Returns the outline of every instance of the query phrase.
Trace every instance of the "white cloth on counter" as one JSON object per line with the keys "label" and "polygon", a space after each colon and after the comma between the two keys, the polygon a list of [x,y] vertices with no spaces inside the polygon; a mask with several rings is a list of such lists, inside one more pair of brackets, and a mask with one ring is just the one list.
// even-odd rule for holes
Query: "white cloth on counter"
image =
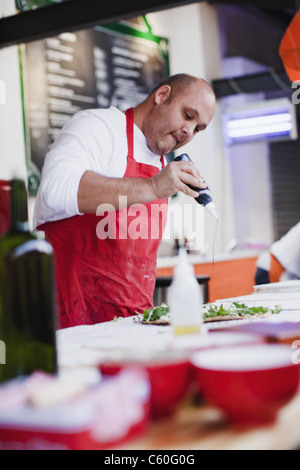
{"label": "white cloth on counter", "polygon": [[[36,202],[33,219],[33,228],[46,222],[68,218],[77,215],[81,215],[78,208],[78,200],[77,195],[80,181],[84,173],[89,170],[108,177],[123,177],[126,169],[127,160],[126,115],[115,107],[111,107],[107,109],[93,109],[81,111],[74,115],[62,130],[52,148],[46,156],[42,174],[42,178]],[[151,165],[161,169],[161,157],[153,153],[149,148],[145,137],[141,130],[135,124],[134,133],[134,157],[137,162]]]}

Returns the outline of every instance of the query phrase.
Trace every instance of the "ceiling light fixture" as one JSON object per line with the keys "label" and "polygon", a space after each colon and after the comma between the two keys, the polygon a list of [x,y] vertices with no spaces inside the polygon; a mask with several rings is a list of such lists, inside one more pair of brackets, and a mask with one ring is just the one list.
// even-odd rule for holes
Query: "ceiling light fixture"
{"label": "ceiling light fixture", "polygon": [[295,107],[289,99],[283,98],[284,99],[271,100],[255,103],[250,103],[237,107],[231,107],[226,109],[224,113],[224,132],[227,145],[231,145],[237,143],[242,143],[260,140],[264,140],[268,141],[275,140],[297,139],[298,135],[297,128],[296,114]]}

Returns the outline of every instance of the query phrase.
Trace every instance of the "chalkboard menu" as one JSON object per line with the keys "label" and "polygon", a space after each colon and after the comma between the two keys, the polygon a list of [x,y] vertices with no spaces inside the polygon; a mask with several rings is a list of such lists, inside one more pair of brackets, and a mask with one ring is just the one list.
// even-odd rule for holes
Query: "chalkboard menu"
{"label": "chalkboard menu", "polygon": [[168,40],[152,35],[149,31],[145,33],[131,27],[120,24],[115,24],[108,27],[98,27],[73,33],[63,33],[58,36],[30,43],[25,46],[23,59],[25,98],[24,103],[27,133],[27,145],[29,157],[36,167],[41,171],[45,156],[61,129],[76,112],[83,109],[114,106],[122,110],[135,105],[142,101],[159,82],[168,76],[169,71],[168,50]]}

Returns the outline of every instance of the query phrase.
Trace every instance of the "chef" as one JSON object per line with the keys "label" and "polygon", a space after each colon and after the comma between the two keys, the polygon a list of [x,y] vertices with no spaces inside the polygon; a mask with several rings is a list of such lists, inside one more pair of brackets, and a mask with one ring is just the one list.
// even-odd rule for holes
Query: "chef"
{"label": "chef", "polygon": [[206,186],[200,171],[190,162],[172,162],[168,165],[164,156],[188,143],[198,133],[205,130],[213,117],[215,106],[215,95],[210,85],[202,79],[185,74],[179,74],[170,77],[156,87],[144,101],[135,107],[123,112],[113,107],[80,111],[66,124],[46,157],[34,213],[34,226],[45,232],[54,249],[56,265],[57,287],[61,328],[84,324],[92,324],[111,320],[115,317],[133,315],[153,306],[153,294],[156,277],[156,259],[166,220],[168,199],[179,190],[192,197],[197,197],[198,193],[189,188],[189,184],[202,189]]}

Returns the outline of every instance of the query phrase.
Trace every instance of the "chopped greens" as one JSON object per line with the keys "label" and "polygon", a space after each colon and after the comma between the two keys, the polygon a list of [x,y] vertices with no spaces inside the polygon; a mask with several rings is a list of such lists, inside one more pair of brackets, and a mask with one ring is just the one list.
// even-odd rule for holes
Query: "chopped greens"
{"label": "chopped greens", "polygon": [[[255,317],[261,317],[272,314],[279,314],[282,310],[282,306],[277,305],[272,309],[268,307],[264,307],[260,306],[256,307],[250,307],[243,303],[233,302],[228,305],[220,304],[210,304],[204,305],[202,310],[203,316],[203,320],[208,322],[214,319],[222,319],[227,320],[236,318],[237,319]],[[165,317],[164,320],[170,320],[170,311],[169,306],[165,303],[160,304],[162,305],[145,310],[142,315],[143,322],[145,323],[158,321]],[[141,315],[137,312],[138,315]]]}
{"label": "chopped greens", "polygon": [[203,319],[210,319],[216,317],[222,317],[229,316],[233,317],[235,316],[238,318],[243,317],[264,315],[269,313],[272,314],[277,314],[281,312],[282,308],[277,304],[273,310],[267,307],[250,307],[242,303],[234,302],[229,306],[224,308],[223,304],[219,305],[208,305],[203,308]]}
{"label": "chopped greens", "polygon": [[145,310],[143,314],[143,320],[148,322],[149,321],[155,321],[159,320],[163,316],[167,315],[169,312],[169,307],[167,304],[163,303],[159,306],[155,307]]}

